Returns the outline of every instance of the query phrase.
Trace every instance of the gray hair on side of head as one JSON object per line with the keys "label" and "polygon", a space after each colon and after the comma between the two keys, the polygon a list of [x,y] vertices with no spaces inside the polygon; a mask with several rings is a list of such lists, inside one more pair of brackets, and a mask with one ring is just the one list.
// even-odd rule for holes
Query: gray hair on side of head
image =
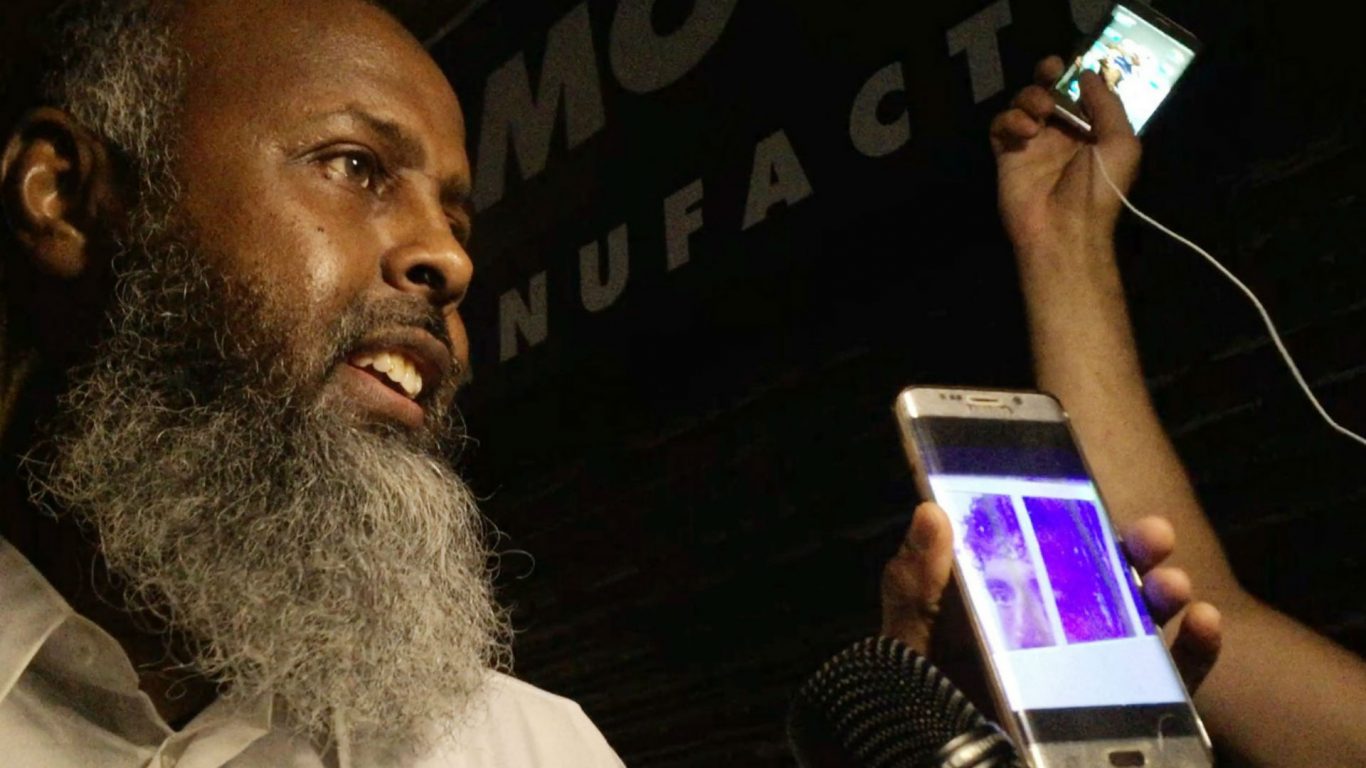
{"label": "gray hair on side of head", "polygon": [[185,87],[185,57],[172,41],[171,16],[179,3],[174,0],[70,0],[53,13],[37,95],[38,104],[63,109],[87,129],[104,140],[130,168],[137,182],[140,195],[174,195],[168,127],[175,115]]}
{"label": "gray hair on side of head", "polygon": [[[27,43],[37,48],[29,58],[17,54],[6,74],[5,112],[18,109],[3,120],[6,131],[12,117],[42,106],[60,109],[104,142],[127,174],[128,192],[137,194],[130,210],[145,234],[154,231],[162,218],[149,214],[147,203],[174,201],[179,191],[172,172],[173,150],[169,129],[185,90],[186,58],[173,41],[171,17],[184,0],[68,0],[42,22]],[[30,340],[15,338],[9,298],[5,291],[8,255],[0,259],[0,433],[9,429],[17,399],[33,364],[33,351]],[[0,232],[0,251],[9,249],[9,232]]]}

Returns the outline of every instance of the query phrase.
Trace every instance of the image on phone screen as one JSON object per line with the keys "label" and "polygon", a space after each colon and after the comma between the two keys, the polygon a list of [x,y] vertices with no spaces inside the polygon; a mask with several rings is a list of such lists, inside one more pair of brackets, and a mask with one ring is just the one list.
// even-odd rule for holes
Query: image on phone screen
{"label": "image on phone screen", "polygon": [[955,558],[962,586],[1007,703],[1030,736],[1043,740],[1068,729],[1082,711],[1110,719],[1111,736],[1150,736],[1153,719],[1169,719],[1185,735],[1198,729],[1184,688],[1144,602],[1097,491],[1063,422],[997,421],[986,419],[924,417],[913,419],[913,429],[924,456],[929,487],[953,526]]}
{"label": "image on phone screen", "polygon": [[1120,96],[1135,132],[1141,132],[1194,58],[1196,51],[1122,3],[1118,3],[1115,7],[1107,24],[1091,46],[1072,61],[1056,88],[1076,103],[1081,98],[1080,75],[1085,70],[1096,72]]}

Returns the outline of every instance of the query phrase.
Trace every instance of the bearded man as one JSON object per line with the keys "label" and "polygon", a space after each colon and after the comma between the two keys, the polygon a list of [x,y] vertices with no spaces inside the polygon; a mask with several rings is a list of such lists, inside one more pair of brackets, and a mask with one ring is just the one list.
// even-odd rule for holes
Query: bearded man
{"label": "bearded man", "polygon": [[[509,677],[509,622],[492,597],[486,530],[470,492],[444,460],[462,439],[452,400],[467,368],[468,345],[457,308],[470,282],[470,171],[459,101],[419,44],[382,10],[361,0],[88,0],[67,5],[28,62],[35,71],[0,159],[0,197],[5,209],[0,347],[0,745],[6,766],[275,766],[621,766],[621,762],[576,704]],[[933,505],[921,509],[884,582],[884,630],[926,651],[952,556],[948,519]],[[1147,586],[1167,617],[1191,599],[1182,573],[1156,570]],[[1132,534],[1141,569],[1151,569],[1171,552],[1170,525]],[[1197,661],[1206,666],[1217,652],[1218,628],[1206,621]]]}
{"label": "bearded man", "polygon": [[24,766],[409,764],[618,766],[615,754],[575,704],[507,677],[509,628],[491,593],[485,529],[469,490],[443,459],[461,437],[451,400],[465,370],[467,345],[457,307],[470,281],[468,171],[460,106],[441,73],[416,41],[382,10],[360,2],[109,2],[71,4],[55,20],[28,109],[10,135],[2,165],[7,234],[3,348],[6,505],[0,523],[0,744]]}

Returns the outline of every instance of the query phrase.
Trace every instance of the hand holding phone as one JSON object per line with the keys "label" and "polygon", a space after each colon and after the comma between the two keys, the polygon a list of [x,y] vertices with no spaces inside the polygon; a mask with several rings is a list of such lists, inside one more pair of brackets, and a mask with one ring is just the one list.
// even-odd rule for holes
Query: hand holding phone
{"label": "hand holding phone", "polygon": [[1200,44],[1193,34],[1139,0],[1122,0],[1116,3],[1101,29],[1073,57],[1053,87],[1057,115],[1088,134],[1092,129],[1091,118],[1081,101],[1080,75],[1087,70],[1096,73],[1104,84],[1119,96],[1135,132],[1141,135],[1160,106],[1170,95],[1198,52]]}
{"label": "hand holding phone", "polygon": [[[1145,7],[1129,0],[1117,5],[1100,30],[1067,62],[1055,57],[1042,61],[1035,73],[1036,84],[1023,89],[1008,108],[993,120],[990,137],[998,168],[999,199],[1003,222],[1026,268],[1038,259],[1078,259],[1107,249],[1122,205],[1096,168],[1100,159],[1119,188],[1126,192],[1136,177],[1141,150],[1131,118],[1141,116],[1140,128],[1145,127],[1156,107],[1171,91],[1190,58],[1176,71],[1177,57],[1194,56],[1199,46],[1192,35]],[[1108,51],[1116,36],[1119,53],[1127,49],[1140,61],[1137,71],[1127,58],[1131,78],[1122,92],[1141,94],[1127,114],[1122,94],[1105,86],[1099,51]],[[1159,63],[1155,36],[1160,33],[1171,42]],[[1117,64],[1105,68],[1111,80],[1119,84]]]}
{"label": "hand holding phone", "polygon": [[[916,388],[901,393],[895,409],[921,494],[943,506],[952,527],[954,577],[961,590],[1004,725],[1037,768],[1078,764],[1209,766],[1209,743],[1180,676],[1141,598],[1134,566],[1148,567],[1165,555],[1160,535],[1146,543],[1138,563],[1128,563],[1056,400],[1038,393]],[[937,537],[913,526],[911,535],[931,542]]]}
{"label": "hand holding phone", "polygon": [[[939,615],[955,607],[947,603],[953,563],[953,529],[946,512],[934,502],[924,502],[916,507],[903,544],[885,566],[882,582],[882,620],[880,634],[900,640],[918,652],[935,660],[961,688],[986,691],[981,682],[966,679],[973,670],[949,670],[940,655],[946,648],[959,648],[965,640],[971,642],[966,625],[943,627],[952,636],[943,636],[938,625]],[[1192,602],[1191,580],[1184,570],[1163,565],[1175,549],[1175,531],[1167,518],[1153,515],[1140,519],[1126,529],[1123,539],[1127,554],[1143,582],[1143,593],[1158,622],[1164,625],[1181,615],[1171,652],[1184,682],[1191,692],[1197,688],[1217,660],[1222,643],[1221,613],[1208,602]]]}
{"label": "hand holding phone", "polygon": [[1136,178],[1142,149],[1125,115],[1121,101],[1092,74],[1083,85],[1083,100],[1094,123],[1091,137],[1055,118],[1056,102],[1049,88],[1064,72],[1065,65],[1057,56],[1041,61],[1035,72],[1036,84],[1021,90],[1009,108],[994,119],[990,137],[998,168],[999,201],[1003,223],[1021,258],[1090,258],[1108,248],[1122,205],[1097,168],[1097,154],[1103,160],[1111,177],[1126,191]]}

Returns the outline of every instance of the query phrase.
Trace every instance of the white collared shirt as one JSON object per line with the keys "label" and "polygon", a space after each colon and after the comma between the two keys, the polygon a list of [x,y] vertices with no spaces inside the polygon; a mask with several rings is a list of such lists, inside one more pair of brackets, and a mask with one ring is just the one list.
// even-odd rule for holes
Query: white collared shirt
{"label": "white collared shirt", "polygon": [[[307,742],[274,725],[270,697],[249,703],[214,702],[179,731],[171,729],[156,711],[149,697],[139,689],[137,674],[120,645],[94,623],[77,614],[17,550],[0,537],[0,765],[41,768],[322,768],[330,764]],[[463,726],[422,755],[384,756],[354,744],[338,761],[353,768],[559,768],[621,768],[623,764],[576,703],[492,671],[483,697]]]}

